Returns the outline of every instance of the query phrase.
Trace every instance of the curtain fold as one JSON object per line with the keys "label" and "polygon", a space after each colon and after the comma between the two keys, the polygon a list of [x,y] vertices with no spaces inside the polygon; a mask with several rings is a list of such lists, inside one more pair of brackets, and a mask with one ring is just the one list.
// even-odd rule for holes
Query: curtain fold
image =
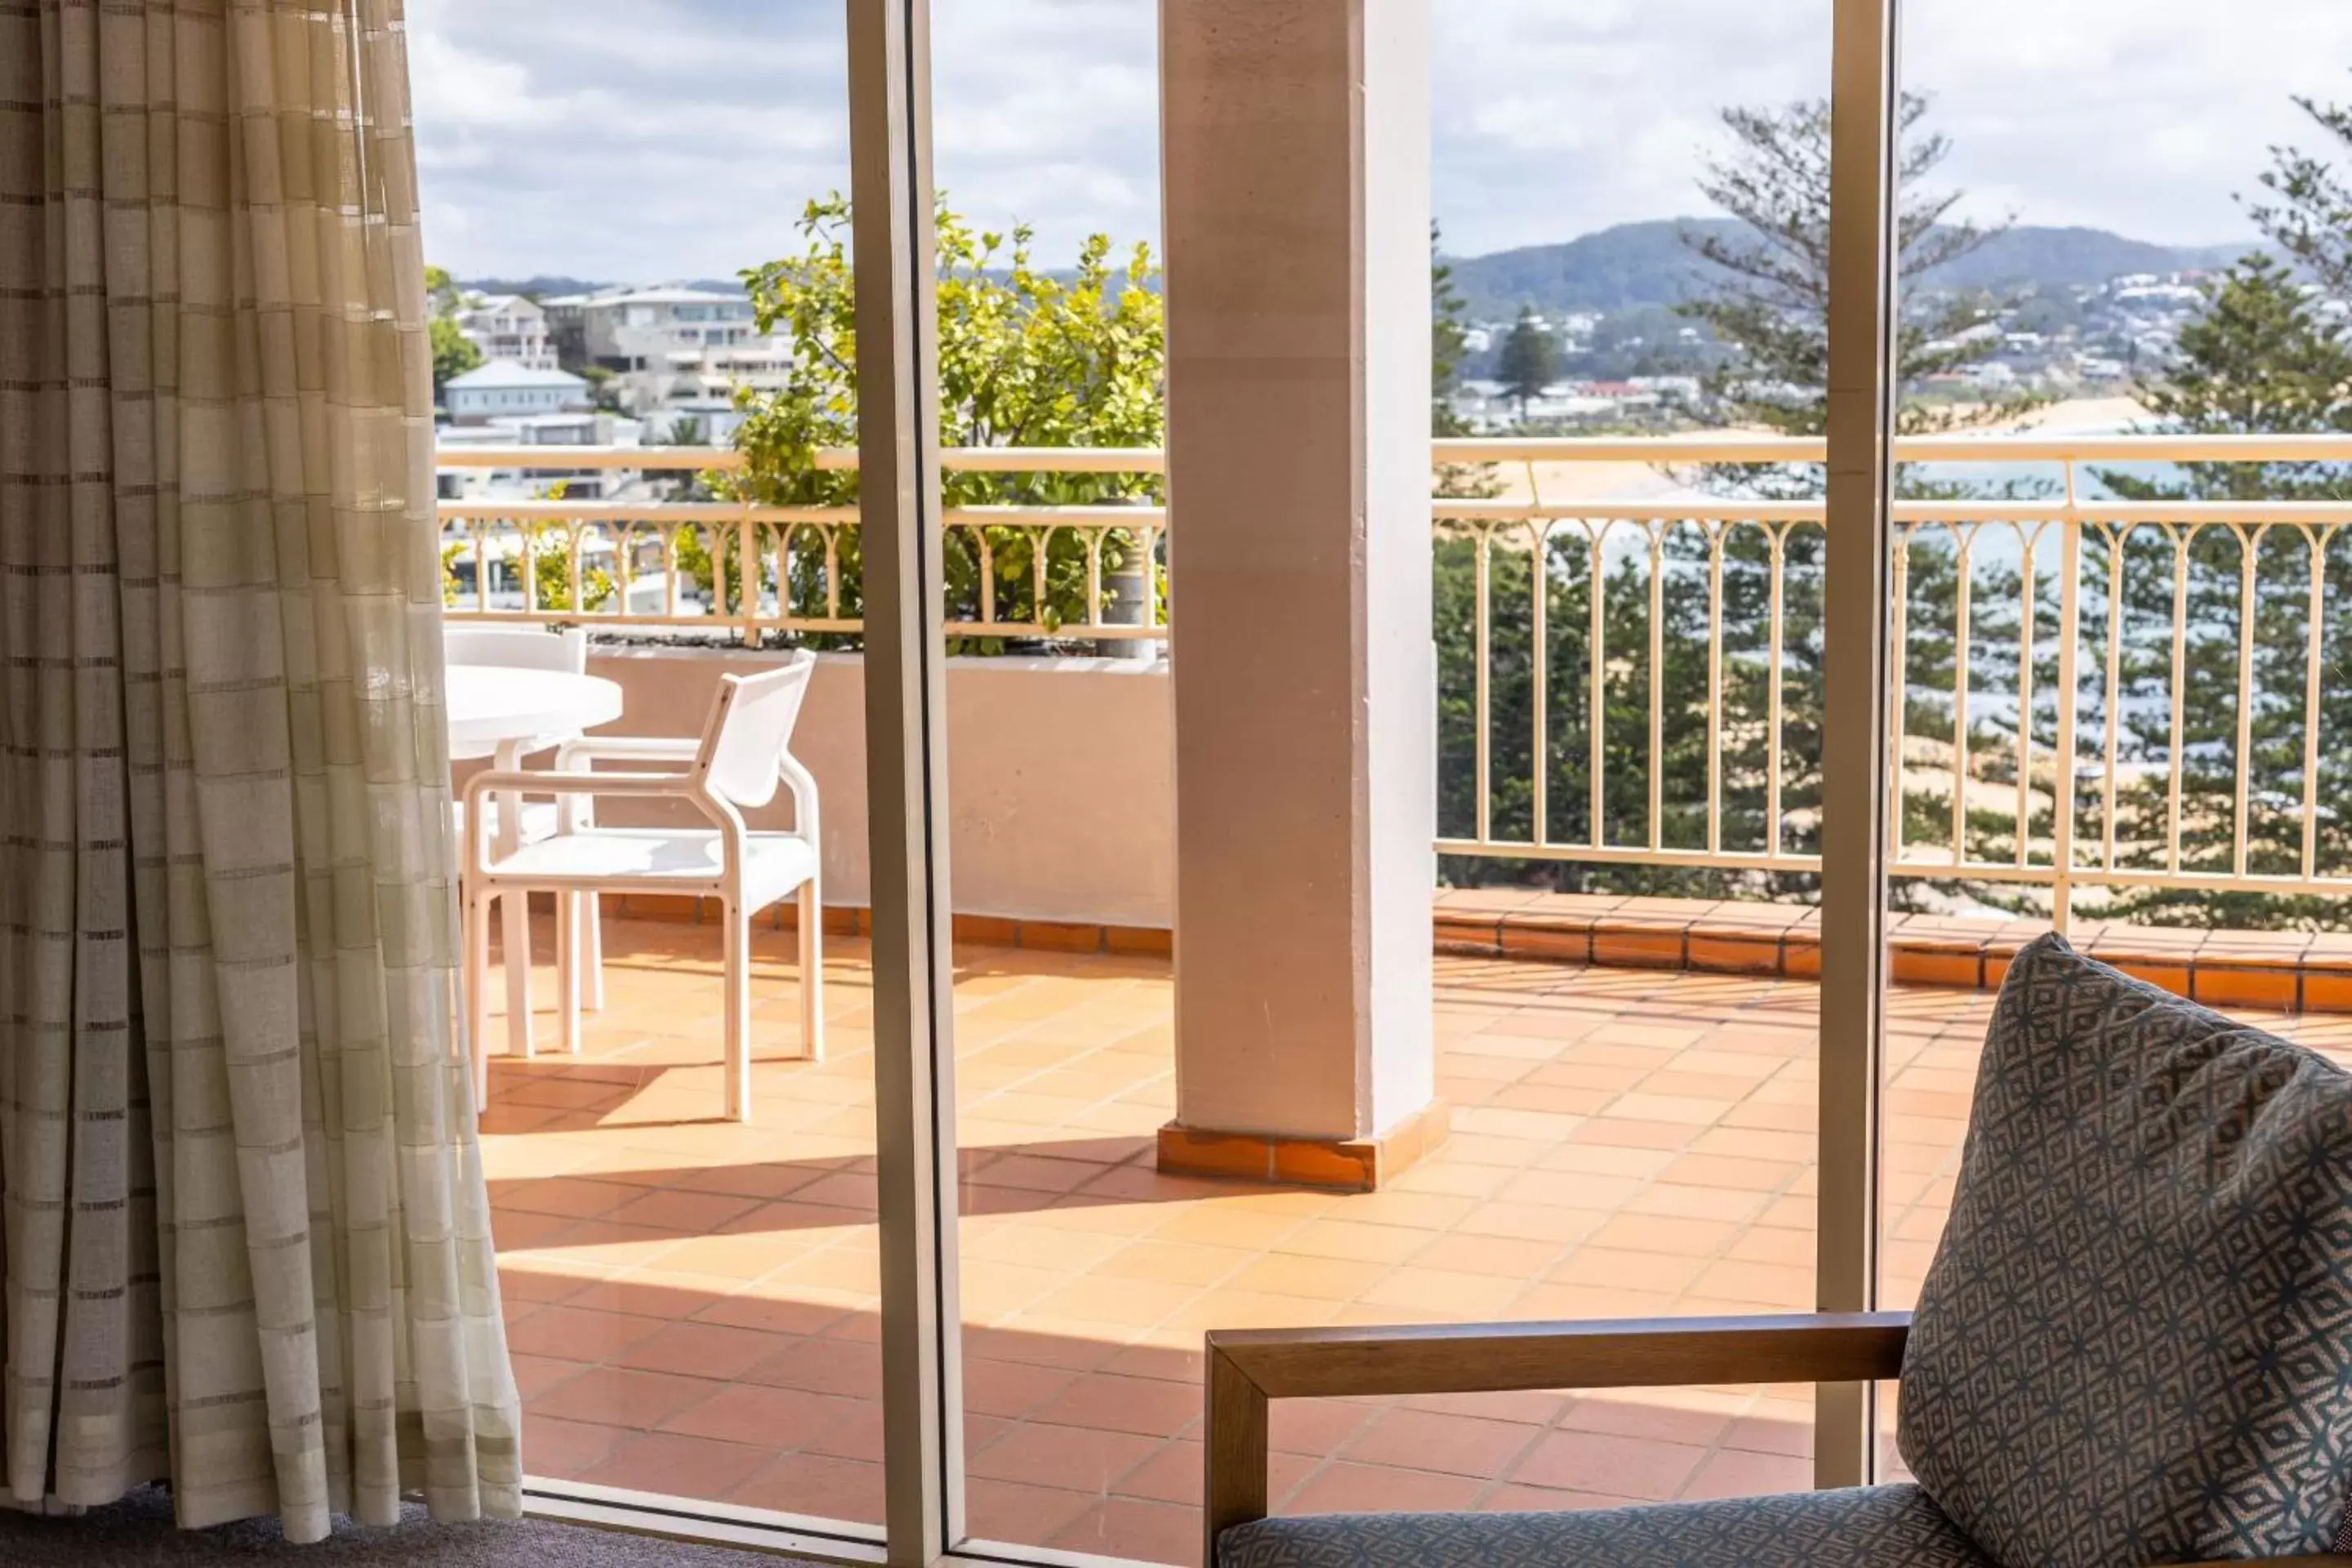
{"label": "curtain fold", "polygon": [[277,1512],[294,1540],[323,1536],[331,1511],[388,1524],[409,1491],[446,1520],[520,1511],[520,1408],[505,1344],[470,1089],[454,1038],[454,917],[435,531],[429,356],[400,0],[0,0],[0,1202],[5,1491],[21,1504],[102,1505],[144,1481],[169,1479],[184,1526]]}

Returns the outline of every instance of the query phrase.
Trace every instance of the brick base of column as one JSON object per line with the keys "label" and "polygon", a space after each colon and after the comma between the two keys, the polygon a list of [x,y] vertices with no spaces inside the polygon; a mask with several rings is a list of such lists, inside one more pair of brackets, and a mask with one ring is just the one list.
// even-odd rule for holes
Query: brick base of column
{"label": "brick base of column", "polygon": [[1157,1167],[1164,1173],[1253,1180],[1351,1192],[1374,1191],[1444,1142],[1450,1131],[1450,1109],[1444,1100],[1435,1100],[1379,1138],[1361,1140],[1313,1140],[1191,1129],[1171,1121],[1158,1131]]}

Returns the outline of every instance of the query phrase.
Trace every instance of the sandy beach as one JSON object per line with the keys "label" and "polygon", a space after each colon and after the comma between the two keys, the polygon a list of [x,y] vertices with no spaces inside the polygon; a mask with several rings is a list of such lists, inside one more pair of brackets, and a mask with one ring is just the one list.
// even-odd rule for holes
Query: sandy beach
{"label": "sandy beach", "polygon": [[[1615,500],[1659,500],[1691,497],[1698,493],[1654,464],[1622,461],[1542,461],[1495,464],[1504,500],[1560,501],[1604,499]],[[2149,412],[2133,398],[2119,395],[2063,400],[2003,421],[1995,421],[1975,428],[1980,434],[2084,435],[2125,431],[2151,423]],[[1726,437],[1769,435],[1768,431],[1735,427],[1719,432]]]}

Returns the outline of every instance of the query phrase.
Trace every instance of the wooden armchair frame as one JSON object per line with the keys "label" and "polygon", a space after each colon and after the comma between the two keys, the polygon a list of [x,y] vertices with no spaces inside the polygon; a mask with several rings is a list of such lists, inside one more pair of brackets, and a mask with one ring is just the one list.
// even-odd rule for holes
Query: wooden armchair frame
{"label": "wooden armchair frame", "polygon": [[[1225,1530],[1267,1514],[1268,1402],[1283,1398],[1487,1393],[1550,1388],[1627,1388],[1757,1383],[1853,1383],[1899,1380],[1910,1320],[1908,1312],[1507,1324],[1213,1331],[1206,1336],[1205,1563],[1214,1568],[1217,1540]],[[2238,1563],[2235,1568],[2352,1568],[2352,1556],[2323,1555]]]}

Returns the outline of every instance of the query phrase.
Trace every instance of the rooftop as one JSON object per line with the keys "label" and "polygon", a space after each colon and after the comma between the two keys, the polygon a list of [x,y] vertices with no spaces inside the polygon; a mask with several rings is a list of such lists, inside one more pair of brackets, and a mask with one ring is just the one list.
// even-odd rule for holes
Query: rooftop
{"label": "rooftop", "polygon": [[575,302],[593,307],[631,304],[748,303],[748,295],[740,292],[726,292],[674,286],[654,286],[638,289],[624,289],[566,300],[566,303]]}
{"label": "rooftop", "polygon": [[587,384],[583,378],[559,369],[533,369],[509,360],[493,360],[449,379],[446,387],[468,390],[534,387],[558,387],[567,389],[584,389]]}

